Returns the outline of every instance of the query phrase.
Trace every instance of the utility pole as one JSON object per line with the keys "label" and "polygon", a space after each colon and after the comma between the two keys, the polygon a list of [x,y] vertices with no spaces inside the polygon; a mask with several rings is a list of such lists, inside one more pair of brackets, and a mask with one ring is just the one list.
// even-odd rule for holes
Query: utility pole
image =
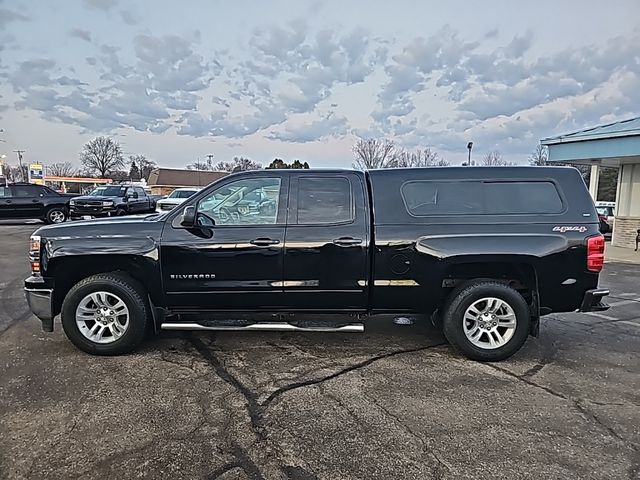
{"label": "utility pole", "polygon": [[208,158],[208,162],[207,166],[209,170],[212,170],[212,161],[214,157],[214,155],[212,154],[208,154],[206,155]]}
{"label": "utility pole", "polygon": [[19,162],[19,166],[21,178],[23,182],[25,181],[23,168],[22,165],[22,154],[25,153],[25,150],[14,150],[15,154],[16,152],[18,157]]}

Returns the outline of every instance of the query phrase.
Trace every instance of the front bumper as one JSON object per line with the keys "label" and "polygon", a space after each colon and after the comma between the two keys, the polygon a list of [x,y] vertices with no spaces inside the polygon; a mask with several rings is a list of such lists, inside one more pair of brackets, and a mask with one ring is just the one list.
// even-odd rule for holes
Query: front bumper
{"label": "front bumper", "polygon": [[42,329],[46,332],[52,332],[54,315],[53,306],[53,290],[52,281],[43,279],[42,277],[33,276],[26,279],[24,288],[26,299],[30,309],[36,317],[40,319],[42,323]]}
{"label": "front bumper", "polygon": [[50,289],[31,289],[25,288],[25,294],[30,310],[41,320],[43,332],[53,332],[53,318],[52,297],[53,291]]}
{"label": "front bumper", "polygon": [[605,289],[593,289],[585,292],[581,306],[579,311],[583,312],[596,311],[604,311],[609,310],[610,306],[602,302],[602,298],[610,294],[609,290]]}
{"label": "front bumper", "polygon": [[69,210],[70,217],[80,218],[84,216],[97,217],[107,217],[116,214],[116,206],[108,207],[76,207],[72,206]]}

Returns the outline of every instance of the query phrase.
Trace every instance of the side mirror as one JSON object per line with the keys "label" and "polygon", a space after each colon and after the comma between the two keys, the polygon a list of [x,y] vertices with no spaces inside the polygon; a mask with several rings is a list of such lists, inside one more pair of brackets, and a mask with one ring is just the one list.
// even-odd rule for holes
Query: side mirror
{"label": "side mirror", "polygon": [[139,197],[138,193],[134,191],[134,192],[130,194],[130,198],[131,197],[135,199],[137,199]]}
{"label": "side mirror", "polygon": [[196,211],[195,206],[187,206],[184,210],[180,218],[180,225],[187,228],[194,227],[195,223],[196,215]]}

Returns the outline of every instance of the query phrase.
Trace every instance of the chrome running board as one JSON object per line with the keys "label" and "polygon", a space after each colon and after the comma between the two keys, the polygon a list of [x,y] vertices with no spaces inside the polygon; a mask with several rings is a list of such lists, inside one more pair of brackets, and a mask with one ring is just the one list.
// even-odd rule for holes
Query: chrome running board
{"label": "chrome running board", "polygon": [[350,324],[337,327],[314,326],[310,327],[301,327],[288,323],[279,322],[275,323],[266,322],[246,325],[204,325],[197,323],[161,323],[161,330],[187,330],[210,331],[280,331],[303,332],[340,332],[351,333],[364,332],[364,325],[360,323]]}

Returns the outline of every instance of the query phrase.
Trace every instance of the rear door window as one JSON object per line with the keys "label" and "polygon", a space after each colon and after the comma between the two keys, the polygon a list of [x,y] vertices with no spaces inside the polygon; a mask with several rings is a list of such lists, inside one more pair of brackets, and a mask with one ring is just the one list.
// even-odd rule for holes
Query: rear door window
{"label": "rear door window", "polygon": [[9,188],[7,187],[0,187],[0,198],[7,198],[12,196]]}
{"label": "rear door window", "polygon": [[39,195],[41,191],[40,187],[28,185],[21,185],[19,186],[12,186],[13,196],[18,197],[34,197]]}
{"label": "rear door window", "polygon": [[310,225],[325,224],[347,223],[354,220],[351,186],[349,179],[342,177],[309,177],[305,176],[299,178],[298,184],[297,207],[297,223]]}

